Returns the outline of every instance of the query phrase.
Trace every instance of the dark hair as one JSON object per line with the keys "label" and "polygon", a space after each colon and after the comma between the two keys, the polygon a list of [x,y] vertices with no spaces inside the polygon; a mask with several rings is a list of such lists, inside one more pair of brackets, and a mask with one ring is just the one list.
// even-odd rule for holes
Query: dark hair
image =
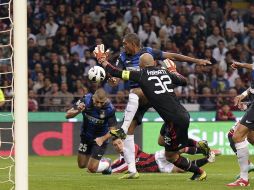
{"label": "dark hair", "polygon": [[118,139],[121,139],[118,137],[113,136],[112,138],[112,142]]}
{"label": "dark hair", "polygon": [[135,33],[129,33],[130,34],[126,34],[124,37],[125,40],[129,42],[133,43],[138,47],[142,46],[141,45],[140,39],[139,38],[137,34]]}

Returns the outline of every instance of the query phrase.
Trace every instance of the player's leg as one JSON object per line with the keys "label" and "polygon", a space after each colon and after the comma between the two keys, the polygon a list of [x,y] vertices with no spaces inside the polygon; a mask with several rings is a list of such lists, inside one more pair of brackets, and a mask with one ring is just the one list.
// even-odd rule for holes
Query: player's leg
{"label": "player's leg", "polygon": [[106,150],[107,144],[105,143],[101,146],[96,145],[98,144],[93,144],[91,150],[91,156],[88,163],[87,167],[89,172],[93,173],[97,172],[99,173],[108,170],[110,170],[111,162],[111,160],[106,158],[101,157],[104,155],[104,154]]}
{"label": "player's leg", "polygon": [[89,160],[90,159],[91,151],[91,146],[86,142],[85,142],[84,138],[81,137],[81,140],[79,145],[77,159],[78,167],[82,169],[82,168],[86,168]]}
{"label": "player's leg", "polygon": [[131,123],[130,127],[129,127],[126,139],[124,141],[124,158],[126,162],[128,165],[128,171],[129,173],[121,177],[120,179],[130,179],[135,178],[132,176],[138,177],[138,173],[136,169],[135,158],[135,151],[134,134],[135,128],[142,123],[142,119],[144,114],[150,107],[150,105],[143,105],[143,101],[139,106],[138,111],[137,111],[133,121]]}
{"label": "player's leg", "polygon": [[90,159],[90,155],[86,155],[79,153],[78,152],[77,159],[78,167],[81,169],[86,168],[89,160]]}
{"label": "player's leg", "polygon": [[130,92],[128,102],[125,111],[124,115],[124,119],[123,123],[121,127],[126,134],[127,134],[129,128],[138,109],[139,105],[139,94],[142,93],[143,93],[141,89],[132,89]]}
{"label": "player's leg", "polygon": [[246,112],[245,114],[239,123],[238,123],[236,128],[233,134],[232,138],[235,144],[237,157],[240,168],[240,178],[234,182],[229,184],[226,185],[228,186],[247,186],[249,185],[248,178],[248,161],[249,157],[248,144],[246,140],[248,134],[253,128],[254,130],[254,120],[253,116],[254,108],[254,104],[252,104]]}
{"label": "player's leg", "polygon": [[[238,123],[239,122],[235,123],[228,133],[228,138],[230,145],[231,148],[236,155],[237,153],[237,151],[235,146],[235,142],[233,140],[233,135]],[[253,139],[254,141],[254,132],[252,131],[248,133],[247,138],[250,144],[254,143],[252,140]],[[249,159],[248,164],[248,173],[253,172],[254,170],[254,166],[250,161]],[[240,178],[240,174],[236,176],[236,179],[239,179]]]}

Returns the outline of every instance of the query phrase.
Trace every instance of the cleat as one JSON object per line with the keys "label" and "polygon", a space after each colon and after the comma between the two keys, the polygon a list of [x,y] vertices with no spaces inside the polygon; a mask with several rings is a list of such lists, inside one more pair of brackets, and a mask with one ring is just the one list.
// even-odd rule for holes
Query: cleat
{"label": "cleat", "polygon": [[120,177],[119,179],[138,179],[139,177],[139,173],[137,172],[135,173],[128,173]]}
{"label": "cleat", "polygon": [[109,162],[109,167],[101,172],[103,173],[101,174],[106,175],[110,175],[112,173],[112,169],[111,166],[112,162],[110,158],[104,158],[105,161]]}
{"label": "cleat", "polygon": [[225,186],[231,187],[246,186],[250,186],[249,181],[247,181],[241,178],[238,179],[234,182],[228,184]]}
{"label": "cleat", "polygon": [[205,171],[204,170],[202,174],[195,174],[194,172],[193,176],[189,179],[192,180],[201,181],[205,181],[207,177],[207,175]]}
{"label": "cleat", "polygon": [[216,154],[212,151],[211,150],[207,159],[209,163],[211,163],[215,162],[215,158]]}
{"label": "cleat", "polygon": [[[253,172],[254,172],[254,167],[253,163],[249,163],[248,168],[248,173]],[[239,173],[236,177],[236,180],[240,178],[240,174]]]}
{"label": "cleat", "polygon": [[120,129],[112,130],[110,130],[110,134],[115,137],[122,139],[126,139],[126,135],[127,136],[123,129],[121,127]]}
{"label": "cleat", "polygon": [[209,156],[210,152],[210,147],[208,145],[207,141],[203,140],[201,141],[199,141],[198,144],[199,148],[200,148],[203,155],[205,156]]}

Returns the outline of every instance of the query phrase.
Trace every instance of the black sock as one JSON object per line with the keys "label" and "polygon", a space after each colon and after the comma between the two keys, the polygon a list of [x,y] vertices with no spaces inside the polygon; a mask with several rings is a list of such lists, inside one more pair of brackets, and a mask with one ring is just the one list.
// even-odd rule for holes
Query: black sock
{"label": "black sock", "polygon": [[201,174],[203,171],[197,166],[188,159],[184,157],[180,156],[173,164],[179,168],[183,169],[183,170],[198,174]]}
{"label": "black sock", "polygon": [[202,153],[200,148],[198,147],[185,147],[185,153],[192,155],[197,154],[198,154]]}
{"label": "black sock", "polygon": [[233,132],[235,131],[231,130],[233,131],[230,130],[229,134],[228,132],[228,139],[230,143],[230,146],[235,153],[236,155],[237,151],[235,145],[235,143],[232,138],[233,136]]}
{"label": "black sock", "polygon": [[203,159],[193,160],[192,163],[199,167],[201,167],[207,163],[208,163],[208,162],[207,158],[201,158]]}

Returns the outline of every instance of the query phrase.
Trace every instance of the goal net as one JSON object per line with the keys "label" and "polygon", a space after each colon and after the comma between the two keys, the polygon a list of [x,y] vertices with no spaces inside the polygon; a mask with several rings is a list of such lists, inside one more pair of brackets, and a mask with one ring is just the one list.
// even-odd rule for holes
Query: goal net
{"label": "goal net", "polygon": [[12,1],[3,2],[5,1],[0,1],[0,88],[2,92],[5,96],[5,100],[0,103],[0,121],[3,121],[7,118],[11,118],[12,123],[0,123],[0,182],[0,186],[5,187],[9,189],[14,189],[14,160],[13,156],[14,146],[14,123],[13,100],[13,84],[14,80],[13,73],[13,48],[12,44],[13,24],[11,14]]}
{"label": "goal net", "polygon": [[0,93],[4,93],[4,99],[0,98],[0,189],[28,190],[28,152],[27,107],[27,29],[27,0],[0,0]]}

